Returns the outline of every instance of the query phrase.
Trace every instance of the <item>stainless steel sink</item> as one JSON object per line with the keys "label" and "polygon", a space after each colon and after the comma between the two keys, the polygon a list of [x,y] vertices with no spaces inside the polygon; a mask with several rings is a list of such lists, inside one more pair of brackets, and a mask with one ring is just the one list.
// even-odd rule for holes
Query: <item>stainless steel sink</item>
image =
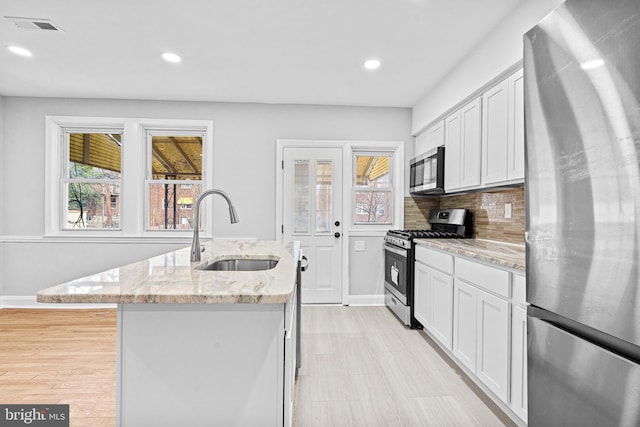
{"label": "stainless steel sink", "polygon": [[196,267],[197,269],[209,271],[256,271],[273,269],[278,264],[278,260],[268,259],[224,259]]}

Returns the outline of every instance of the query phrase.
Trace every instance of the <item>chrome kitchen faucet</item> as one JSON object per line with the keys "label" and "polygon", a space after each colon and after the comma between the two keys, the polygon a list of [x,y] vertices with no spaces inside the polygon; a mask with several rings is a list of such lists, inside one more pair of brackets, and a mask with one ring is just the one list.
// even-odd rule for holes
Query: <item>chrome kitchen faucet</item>
{"label": "chrome kitchen faucet", "polygon": [[211,189],[205,191],[199,195],[196,201],[194,215],[194,229],[190,260],[191,262],[200,261],[201,259],[201,253],[204,249],[200,247],[199,234],[199,214],[201,201],[206,197],[212,194],[217,194],[223,197],[226,201],[229,207],[230,220],[231,224],[239,222],[238,216],[230,199],[223,191],[215,189]]}

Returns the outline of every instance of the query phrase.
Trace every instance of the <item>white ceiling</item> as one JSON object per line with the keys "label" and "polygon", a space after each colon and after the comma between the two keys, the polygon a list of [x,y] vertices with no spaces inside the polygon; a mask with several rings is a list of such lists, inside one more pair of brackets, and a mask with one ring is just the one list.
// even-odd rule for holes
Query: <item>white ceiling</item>
{"label": "white ceiling", "polygon": [[[0,0],[0,96],[27,96],[247,102],[340,105],[411,107],[474,47],[520,0],[112,0]],[[59,32],[20,29],[4,16],[49,19],[63,30]],[[31,58],[15,56],[5,48],[9,45],[18,45],[34,52]],[[165,63],[160,56],[165,51],[175,52],[184,59],[180,64]],[[380,58],[382,66],[372,73],[361,66],[370,57]]]}

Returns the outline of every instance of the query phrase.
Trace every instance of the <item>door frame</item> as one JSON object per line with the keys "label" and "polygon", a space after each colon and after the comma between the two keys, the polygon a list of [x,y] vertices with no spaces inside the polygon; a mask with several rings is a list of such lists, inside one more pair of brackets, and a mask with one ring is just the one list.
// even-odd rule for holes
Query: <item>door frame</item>
{"label": "door frame", "polygon": [[[284,217],[284,187],[283,176],[284,148],[342,148],[343,165],[342,232],[342,255],[343,259],[342,272],[342,292],[341,305],[349,305],[349,267],[350,263],[349,243],[351,235],[364,236],[377,236],[385,233],[388,228],[401,228],[404,221],[405,170],[404,141],[329,140],[313,139],[276,139],[276,211],[274,229],[275,240],[283,240],[282,228]],[[395,194],[393,220],[392,225],[367,229],[362,227],[355,230],[351,220],[351,182],[353,170],[352,160],[353,152],[362,150],[394,150],[393,178]]]}

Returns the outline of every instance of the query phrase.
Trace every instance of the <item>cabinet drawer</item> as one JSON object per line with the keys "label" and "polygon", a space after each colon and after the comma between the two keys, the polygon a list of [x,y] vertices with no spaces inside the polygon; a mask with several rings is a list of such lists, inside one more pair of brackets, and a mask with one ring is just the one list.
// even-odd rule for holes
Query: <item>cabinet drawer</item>
{"label": "cabinet drawer", "polygon": [[510,273],[507,271],[488,266],[477,262],[467,260],[463,258],[456,258],[456,276],[459,278],[476,285],[506,298],[510,298]]}
{"label": "cabinet drawer", "polygon": [[418,245],[416,245],[415,252],[415,257],[417,261],[441,271],[447,274],[453,275],[453,256]]}

